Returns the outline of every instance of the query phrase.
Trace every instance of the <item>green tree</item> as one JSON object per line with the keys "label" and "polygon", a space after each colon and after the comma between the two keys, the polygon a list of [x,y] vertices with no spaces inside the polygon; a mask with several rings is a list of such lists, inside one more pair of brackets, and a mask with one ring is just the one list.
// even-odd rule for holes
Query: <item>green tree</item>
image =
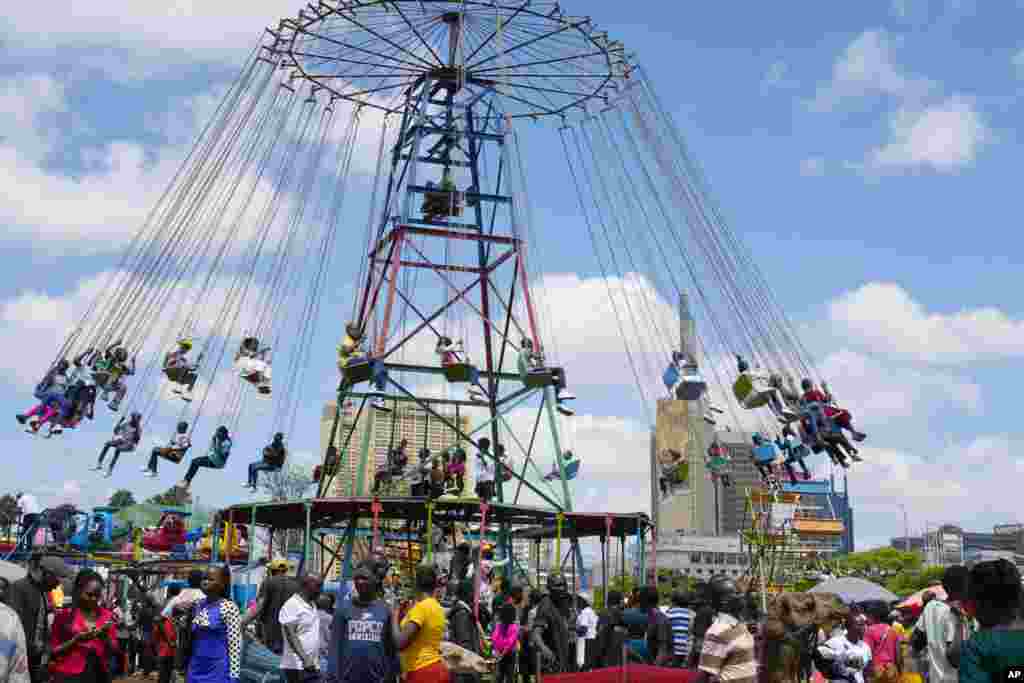
{"label": "green tree", "polygon": [[109,506],[119,509],[129,507],[136,504],[136,501],[132,492],[126,489],[121,489],[114,492],[111,496],[108,503]]}
{"label": "green tree", "polygon": [[18,498],[21,495],[4,494],[0,499],[0,525],[4,530],[5,534],[10,535],[14,527],[18,524],[21,514],[21,510]]}
{"label": "green tree", "polygon": [[164,492],[153,496],[146,500],[146,503],[161,506],[175,506],[179,504],[179,497],[178,490],[176,487],[172,487]]}
{"label": "green tree", "polygon": [[[260,480],[260,485],[263,490],[268,493],[273,501],[285,501],[303,498],[309,491],[313,484],[312,473],[312,468],[296,464],[291,464],[279,471],[268,474],[264,473]],[[274,533],[274,546],[276,554],[285,554],[290,550],[301,548],[303,544],[303,529],[289,529],[282,533]]]}

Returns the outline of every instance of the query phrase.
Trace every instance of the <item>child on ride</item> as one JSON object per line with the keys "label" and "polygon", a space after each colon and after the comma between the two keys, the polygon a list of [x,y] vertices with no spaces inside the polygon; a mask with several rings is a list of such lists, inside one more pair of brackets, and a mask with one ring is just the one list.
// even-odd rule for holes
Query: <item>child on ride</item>
{"label": "child on ride", "polygon": [[173,383],[172,392],[180,396],[185,401],[189,403],[192,399],[192,393],[198,377],[197,372],[198,367],[202,360],[201,353],[194,364],[189,361],[188,355],[193,345],[192,339],[187,339],[178,340],[176,349],[169,352],[165,356],[163,368],[169,380]]}
{"label": "child on ride", "polygon": [[274,435],[272,442],[263,449],[261,460],[248,464],[248,479],[245,487],[256,492],[258,485],[258,476],[261,471],[270,473],[280,471],[283,467],[287,454],[284,442],[284,434],[279,432]]}
{"label": "child on ride", "polygon": [[170,439],[167,446],[154,448],[151,453],[148,465],[142,469],[143,473],[150,477],[156,477],[158,460],[161,457],[179,464],[184,455],[191,447],[191,440],[188,432],[189,424],[185,421],[179,421],[176,432]]}
{"label": "child on ride", "polygon": [[66,359],[61,359],[51,368],[37,385],[34,391],[34,396],[41,402],[25,413],[16,415],[19,424],[28,424],[25,431],[29,433],[36,433],[40,427],[55,417],[69,415],[71,406],[66,395],[68,388],[68,378],[69,364]]}

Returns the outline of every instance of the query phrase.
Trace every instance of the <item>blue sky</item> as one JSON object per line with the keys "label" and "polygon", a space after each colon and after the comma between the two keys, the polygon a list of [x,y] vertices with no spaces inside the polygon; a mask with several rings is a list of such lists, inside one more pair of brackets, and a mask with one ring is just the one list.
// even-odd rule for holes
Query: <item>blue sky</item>
{"label": "blue sky", "polygon": [[[1024,346],[1024,311],[1015,292],[1021,263],[1016,194],[1024,63],[1023,5],[943,0],[768,7],[736,2],[637,5],[596,0],[564,3],[566,13],[586,13],[636,53],[701,163],[733,228],[753,251],[777,297],[803,333],[825,373],[870,434],[866,464],[850,476],[861,546],[903,533],[898,503],[906,502],[913,527],[948,521],[979,529],[1017,518],[1011,496],[1024,464],[1016,453],[1023,436],[1012,412]],[[126,1],[104,3],[100,14],[76,17],[72,8],[20,6],[0,20],[0,218],[9,228],[0,240],[5,266],[0,275],[0,400],[12,415],[31,402],[29,384],[64,336],[80,282],[116,265],[119,253],[263,28],[299,8],[286,2],[222,2],[216,7]],[[575,438],[594,449],[595,474],[577,487],[578,506],[595,509],[610,498],[625,511],[645,508],[636,486],[623,484],[621,452],[646,448],[646,423],[628,376],[608,366],[610,356],[589,358],[581,331],[568,324],[556,338],[572,376],[590,375]],[[532,256],[534,268],[551,276],[550,303],[567,309],[601,297],[600,286],[582,287],[596,272],[576,216],[576,204],[560,159],[545,156],[545,141],[555,139],[539,124],[525,128],[532,199],[541,222],[561,231]],[[31,491],[43,504],[66,498],[93,504],[117,485],[148,495],[169,485],[170,474],[156,482],[140,477],[136,459],[124,464],[113,481],[86,473],[109,427],[106,421],[56,443],[29,440],[12,421],[4,448],[16,463],[5,486]],[[326,320],[318,329],[313,363],[293,450],[315,452],[317,406],[328,398],[337,320]],[[264,437],[246,434],[223,482],[214,475],[197,480],[197,494],[209,502],[232,502],[246,462]],[[341,255],[332,300],[343,305],[350,299],[351,258]],[[643,468],[628,464],[630,476],[645,482]],[[364,221],[358,202],[349,208]]]}

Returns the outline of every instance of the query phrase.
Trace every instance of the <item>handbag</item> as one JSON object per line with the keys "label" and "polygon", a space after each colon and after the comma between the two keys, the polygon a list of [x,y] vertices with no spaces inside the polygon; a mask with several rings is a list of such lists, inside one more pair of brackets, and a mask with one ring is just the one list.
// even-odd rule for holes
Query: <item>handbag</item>
{"label": "handbag", "polygon": [[923,652],[927,646],[927,637],[923,628],[916,628],[913,632],[910,639],[912,650],[917,654]]}

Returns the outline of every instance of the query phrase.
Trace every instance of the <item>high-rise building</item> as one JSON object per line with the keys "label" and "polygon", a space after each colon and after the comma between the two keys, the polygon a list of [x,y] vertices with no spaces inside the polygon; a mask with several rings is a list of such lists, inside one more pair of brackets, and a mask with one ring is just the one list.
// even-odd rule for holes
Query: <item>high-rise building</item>
{"label": "high-rise building", "polygon": [[716,500],[716,515],[719,520],[719,533],[723,535],[736,535],[744,528],[747,502],[746,490],[763,487],[762,478],[752,460],[753,449],[752,434],[745,432],[719,431],[714,435],[717,440],[727,451],[731,459],[729,472],[731,481],[729,487],[718,487],[718,494]]}
{"label": "high-rise building", "polygon": [[[344,407],[335,438],[334,443],[339,452],[339,469],[331,488],[331,496],[365,496],[371,493],[375,471],[386,463],[388,450],[398,445],[404,439],[408,440],[407,454],[411,463],[415,461],[418,451],[425,446],[435,455],[459,442],[458,435],[444,422],[413,403],[398,403],[397,408],[387,412],[373,409],[367,404],[360,419],[356,422],[357,411],[353,406]],[[324,407],[321,423],[321,451],[326,452],[335,418],[336,404],[329,401]],[[408,484],[403,482],[391,488],[391,495],[408,495]],[[470,421],[468,416],[460,414],[458,421],[463,432],[468,432]],[[437,410],[449,423],[457,423],[456,413]],[[360,471],[364,443],[370,451],[364,469]],[[467,481],[467,490],[472,490],[472,481]]]}

